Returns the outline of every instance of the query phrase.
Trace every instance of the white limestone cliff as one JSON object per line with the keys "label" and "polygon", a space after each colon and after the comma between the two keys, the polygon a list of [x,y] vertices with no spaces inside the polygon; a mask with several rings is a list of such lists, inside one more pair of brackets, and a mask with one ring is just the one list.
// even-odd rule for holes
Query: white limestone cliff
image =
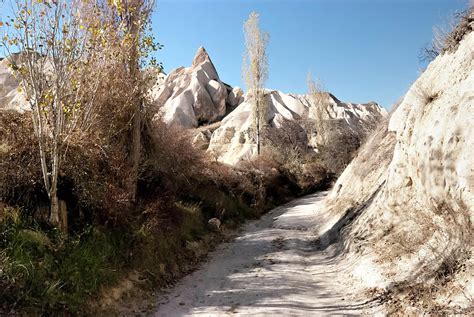
{"label": "white limestone cliff", "polygon": [[[182,67],[175,69],[165,78],[164,82],[152,88],[151,93],[151,98],[160,110],[157,116],[170,125],[176,125],[186,129],[190,129],[194,134],[194,144],[199,148],[207,151],[219,161],[233,165],[252,158],[256,155],[256,144],[253,129],[253,113],[248,94],[244,93],[239,87],[232,88],[221,81],[213,64],[205,49],[201,47],[197,51],[191,67],[186,68]],[[268,108],[266,122],[269,130],[290,130],[295,133],[299,143],[307,147],[316,147],[315,131],[309,133],[303,128],[304,122],[312,119],[310,110],[311,106],[310,98],[305,95],[295,95],[273,90],[266,90]],[[339,125],[356,135],[361,136],[386,115],[386,111],[375,103],[361,104],[343,103],[331,94],[326,94],[325,108],[326,114],[325,120],[338,121]]]}

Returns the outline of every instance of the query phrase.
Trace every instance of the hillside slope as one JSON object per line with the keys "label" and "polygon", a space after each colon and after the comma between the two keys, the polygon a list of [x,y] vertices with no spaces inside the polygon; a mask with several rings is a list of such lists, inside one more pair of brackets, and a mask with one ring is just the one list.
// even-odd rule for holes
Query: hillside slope
{"label": "hillside slope", "polygon": [[472,300],[474,295],[473,262],[474,180],[474,32],[466,35],[455,52],[447,52],[436,58],[408,91],[401,104],[386,123],[368,141],[338,180],[330,196],[325,202],[332,212],[327,216],[333,219],[320,232],[324,238],[317,241],[324,247],[333,242],[341,232],[348,258],[355,256],[364,260],[353,266],[353,275],[369,287],[376,287],[379,293],[392,299],[392,308],[408,307],[436,312],[449,308],[451,312],[472,312]]}
{"label": "hillside slope", "polygon": [[[318,145],[317,137],[320,132],[310,128],[312,118],[310,110],[313,106],[309,96],[288,94],[274,90],[267,90],[267,96],[268,108],[266,117],[267,127],[267,143],[279,143],[279,140],[288,139],[291,146],[303,148],[311,147],[317,149]],[[210,137],[208,150],[222,162],[230,164],[235,164],[242,160],[248,160],[255,156],[257,151],[252,132],[253,119],[252,106],[246,94],[243,102],[223,120],[221,126],[213,132]],[[334,129],[340,128],[342,132],[358,139],[362,138],[386,115],[386,111],[375,103],[361,104],[344,103],[327,92],[324,99],[324,120],[334,123]],[[329,135],[325,138],[331,139]]]}

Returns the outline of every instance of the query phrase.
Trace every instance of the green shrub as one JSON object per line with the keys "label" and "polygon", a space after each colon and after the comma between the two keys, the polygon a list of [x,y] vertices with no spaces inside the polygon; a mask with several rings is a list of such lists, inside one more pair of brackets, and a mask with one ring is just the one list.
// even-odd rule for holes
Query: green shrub
{"label": "green shrub", "polygon": [[109,285],[118,279],[121,270],[127,262],[123,255],[123,250],[129,248],[130,243],[123,234],[116,234],[110,231],[106,233],[90,228],[86,230],[80,235],[68,237],[61,236],[56,231],[45,233],[31,220],[6,216],[0,223],[0,297],[5,305],[10,309],[17,307],[27,308],[33,311],[74,311],[79,308],[90,295],[98,292],[99,288],[105,285]]}

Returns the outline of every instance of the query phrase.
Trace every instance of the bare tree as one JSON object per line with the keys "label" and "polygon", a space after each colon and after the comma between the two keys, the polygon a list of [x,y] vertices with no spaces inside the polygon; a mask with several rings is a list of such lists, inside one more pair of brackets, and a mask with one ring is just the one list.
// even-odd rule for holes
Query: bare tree
{"label": "bare tree", "polygon": [[261,131],[262,127],[265,123],[265,119],[267,110],[267,104],[265,97],[264,85],[268,77],[268,63],[266,50],[269,39],[268,33],[261,31],[259,25],[259,15],[253,11],[249,16],[248,20],[244,24],[244,31],[246,51],[244,55],[243,68],[243,78],[249,91],[249,96],[254,107],[253,113],[256,132],[257,154],[260,155],[261,151]]}
{"label": "bare tree", "polygon": [[323,144],[325,141],[325,128],[326,126],[325,121],[327,118],[327,110],[326,110],[328,95],[324,90],[320,81],[314,81],[310,72],[307,77],[308,93],[310,98],[311,104],[309,111],[309,118],[311,118],[317,133],[319,141]]}
{"label": "bare tree", "polygon": [[[115,22],[115,30],[121,50],[120,54],[124,63],[132,91],[129,100],[131,104],[133,115],[131,130],[132,137],[130,151],[130,158],[132,170],[129,183],[130,189],[130,203],[135,204],[137,197],[137,183],[139,175],[139,169],[141,158],[141,135],[143,120],[146,89],[145,81],[141,69],[142,60],[147,57],[150,50],[156,50],[156,45],[151,37],[146,35],[146,29],[149,25],[149,20],[154,4],[154,0],[114,0],[112,3],[112,15]],[[110,3],[108,0],[105,5]]]}
{"label": "bare tree", "polygon": [[[12,3],[13,13],[5,23],[8,31],[1,41],[9,56],[10,67],[20,83],[24,94],[32,110],[34,133],[38,142],[40,162],[45,188],[50,200],[50,223],[66,231],[67,219],[60,219],[58,195],[58,176],[60,172],[61,159],[67,148],[67,141],[79,127],[84,128],[84,124],[90,117],[95,105],[94,93],[98,88],[101,80],[100,76],[91,76],[96,68],[98,42],[94,35],[100,33],[90,28],[87,17],[81,16],[82,2],[65,0],[47,1],[19,0]],[[16,49],[21,53],[11,54]]]}

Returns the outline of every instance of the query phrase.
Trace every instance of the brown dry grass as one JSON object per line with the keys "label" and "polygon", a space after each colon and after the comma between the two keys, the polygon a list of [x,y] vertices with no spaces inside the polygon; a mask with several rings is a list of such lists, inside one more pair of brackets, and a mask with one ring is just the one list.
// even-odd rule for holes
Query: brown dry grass
{"label": "brown dry grass", "polygon": [[449,29],[445,27],[434,27],[434,36],[431,44],[423,49],[420,56],[420,60],[430,62],[435,59],[438,55],[442,54],[455,52],[463,38],[468,34],[474,30],[474,7],[472,4],[467,10],[457,13],[453,16],[453,21],[449,24],[453,25]]}

